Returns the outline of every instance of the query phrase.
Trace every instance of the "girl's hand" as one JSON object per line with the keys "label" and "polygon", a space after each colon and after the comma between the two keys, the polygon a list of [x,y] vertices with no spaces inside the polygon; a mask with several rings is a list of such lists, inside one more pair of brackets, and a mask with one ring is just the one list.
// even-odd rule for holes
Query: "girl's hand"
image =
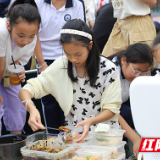
{"label": "girl's hand", "polygon": [[136,158],[138,157],[138,153],[141,141],[141,138],[140,137],[136,139],[133,143],[133,153]]}
{"label": "girl's hand", "polygon": [[79,139],[76,140],[76,143],[83,141],[85,141],[83,140],[87,137],[89,130],[89,129],[91,125],[91,119],[89,119],[91,118],[87,119],[79,123],[74,127],[77,128],[80,126],[84,127],[83,128],[83,132]]}
{"label": "girl's hand", "polygon": [[3,99],[1,95],[0,96],[0,102],[1,106],[3,102]]}
{"label": "girl's hand", "polygon": [[41,68],[39,68],[39,73],[40,73],[45,70],[48,66],[47,64]]}
{"label": "girl's hand", "polygon": [[21,82],[25,82],[25,78],[26,78],[25,74],[25,70],[19,74],[19,79],[20,77]]}
{"label": "girl's hand", "polygon": [[44,130],[45,129],[46,129],[42,123],[41,124],[41,119],[39,111],[34,107],[32,110],[31,112],[30,110],[30,116],[28,122],[29,126],[31,127],[34,132],[40,129]]}

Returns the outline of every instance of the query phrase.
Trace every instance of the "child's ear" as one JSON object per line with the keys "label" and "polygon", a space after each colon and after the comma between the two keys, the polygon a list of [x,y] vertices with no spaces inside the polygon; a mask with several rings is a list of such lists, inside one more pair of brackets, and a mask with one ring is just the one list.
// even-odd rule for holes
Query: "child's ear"
{"label": "child's ear", "polygon": [[126,57],[124,56],[122,57],[121,58],[121,65],[126,65],[127,64],[126,59]]}
{"label": "child's ear", "polygon": [[89,46],[89,50],[91,50],[93,45],[93,41],[90,41]]}
{"label": "child's ear", "polygon": [[11,27],[9,22],[8,21],[6,25],[9,32],[10,30],[11,32]]}

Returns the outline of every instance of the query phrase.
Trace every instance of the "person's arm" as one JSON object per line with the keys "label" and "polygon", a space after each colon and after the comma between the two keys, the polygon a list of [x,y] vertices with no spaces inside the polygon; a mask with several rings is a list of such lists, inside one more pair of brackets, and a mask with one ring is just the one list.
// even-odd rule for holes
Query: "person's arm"
{"label": "person's arm", "polygon": [[157,2],[157,0],[139,0],[142,2],[150,6],[151,8],[155,6]]}
{"label": "person's arm", "polygon": [[94,27],[94,22],[93,21],[89,21],[89,24],[91,28],[92,31]]}
{"label": "person's arm", "polygon": [[3,98],[0,94],[0,104],[4,103],[3,102]]}
{"label": "person's arm", "polygon": [[76,142],[80,142],[81,141],[88,135],[89,129],[91,125],[103,122],[108,120],[114,116],[115,114],[109,110],[107,109],[105,110],[95,117],[89,118],[79,123],[74,127],[78,128],[79,126],[83,126],[83,132],[81,136]]}
{"label": "person's arm", "polygon": [[27,102],[29,103],[25,102],[23,103],[25,107],[26,103],[28,103],[27,104],[26,108],[27,110],[30,114],[30,116],[28,122],[28,123],[34,132],[38,130],[39,129],[45,129],[45,128],[41,122],[40,112],[39,114],[39,112],[31,101],[31,93],[27,90],[25,89],[21,89],[19,93],[19,97],[22,102],[28,100],[30,100],[30,102]]}
{"label": "person's arm", "polygon": [[123,118],[120,114],[119,117],[119,122],[121,126],[121,130],[122,129],[127,131],[123,134],[131,141],[132,141],[133,145],[133,152],[135,157],[139,156],[138,155],[139,145],[140,147],[141,140],[140,136],[131,128]]}
{"label": "person's arm", "polygon": [[[88,134],[89,130],[89,127],[94,124],[100,123],[110,119],[116,115],[118,116],[120,112],[121,100],[121,90],[120,81],[117,69],[115,67],[115,71],[111,71],[113,72],[108,76],[107,75],[107,79],[104,85],[106,88],[102,95],[101,100],[102,109],[102,113],[92,118],[87,119],[77,124],[75,127],[82,126],[83,126],[83,132],[81,136],[77,141],[78,142],[79,142],[85,138]],[[111,79],[112,77],[113,82],[111,83],[109,82]]]}
{"label": "person's arm", "polygon": [[[7,53],[6,52],[7,42],[6,42],[8,34],[7,32],[2,29],[4,28],[1,28],[0,31],[0,83],[2,79],[6,68],[6,55]],[[1,20],[3,20],[2,18]]]}
{"label": "person's arm", "polygon": [[89,10],[88,11],[88,18],[89,24],[91,28],[92,31],[94,27],[94,21]]}
{"label": "person's arm", "polygon": [[[0,83],[3,77],[4,71],[5,73],[6,61],[6,56],[4,57],[0,57]],[[0,104],[4,103],[3,102],[3,99],[1,95],[0,96]]]}
{"label": "person's arm", "polygon": [[[50,84],[55,84],[54,74],[51,74],[52,72],[55,73],[54,71],[58,69],[56,68],[55,67],[55,62],[54,62],[43,72],[35,78],[30,79],[28,80],[26,85],[20,90],[19,95],[18,95],[21,101],[26,101],[31,100],[31,98],[40,99],[40,98],[45,96],[49,94],[52,94],[53,96],[53,85]],[[35,131],[39,129],[44,129],[44,127],[41,123],[40,118],[41,120],[40,115],[38,111],[32,103],[33,102],[28,102],[26,107],[29,113],[30,113],[29,124],[33,131]],[[25,102],[22,104],[26,105],[26,103]]]}
{"label": "person's arm", "polygon": [[[34,51],[36,56],[37,62],[38,60],[38,65],[41,66],[45,63],[45,61],[42,54],[41,44],[40,43],[39,36],[37,33],[37,41],[36,46]],[[39,70],[40,73],[45,70],[48,66],[47,64],[45,65],[41,68]]]}

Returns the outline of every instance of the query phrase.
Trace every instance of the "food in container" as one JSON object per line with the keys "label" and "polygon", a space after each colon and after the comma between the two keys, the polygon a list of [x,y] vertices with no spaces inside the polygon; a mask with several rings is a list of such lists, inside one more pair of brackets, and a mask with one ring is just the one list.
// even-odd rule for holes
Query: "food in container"
{"label": "food in container", "polygon": [[52,141],[43,140],[39,140],[32,143],[28,143],[30,144],[26,146],[21,148],[21,152],[23,156],[23,158],[27,160],[32,159],[32,160],[41,159],[41,160],[43,159],[47,160],[46,159],[50,160],[53,159],[63,159],[61,158],[67,159],[71,157],[71,156],[75,151],[74,147],[67,144],[65,144],[57,138],[58,139],[50,140]]}
{"label": "food in container", "polygon": [[79,157],[76,155],[72,157],[73,158],[68,160],[101,160],[101,158],[96,158],[93,156],[86,156],[85,158],[81,157]]}
{"label": "food in container", "polygon": [[101,160],[101,158],[96,158],[93,156],[86,156],[84,160]]}
{"label": "food in container", "polygon": [[85,141],[82,143],[74,143],[71,145],[75,148],[75,152],[76,151],[81,148],[86,147],[86,146],[91,144],[91,141],[85,140],[87,141]]}
{"label": "food in container", "polygon": [[117,149],[115,149],[112,151],[111,158],[112,159],[117,159],[118,157]]}
{"label": "food in container", "polygon": [[121,140],[122,142],[123,135],[125,131],[126,130],[116,129],[110,129],[110,130],[109,132],[105,134],[101,133],[91,133],[92,136],[94,136],[93,144],[96,145],[113,146],[111,145],[118,144]]}
{"label": "food in container", "polygon": [[86,143],[74,143],[73,146],[75,149],[76,152],[77,150],[86,146]]}
{"label": "food in container", "polygon": [[33,142],[35,142],[39,140],[50,141],[57,141],[58,135],[59,134],[54,134],[46,133],[38,132],[36,133],[35,133],[27,137],[26,142],[27,145],[33,144]]}
{"label": "food in container", "polygon": [[44,147],[43,147],[40,147],[36,148],[31,148],[31,150],[39,151],[51,153],[58,153],[64,149],[60,148],[56,148]]}
{"label": "food in container", "polygon": [[124,145],[127,143],[124,141],[120,141],[122,142],[117,143],[119,144],[113,145],[110,147],[108,147],[113,149],[111,156],[111,159],[114,160],[124,160],[125,158],[125,154]]}
{"label": "food in container", "polygon": [[70,133],[70,129],[64,126],[60,126],[59,129],[61,131],[68,133]]}
{"label": "food in container", "polygon": [[66,143],[70,144],[74,142],[74,140],[78,139],[79,135],[79,133],[77,132],[72,132],[74,133],[70,133],[65,135],[64,136],[62,139],[64,143]]}
{"label": "food in container", "polygon": [[87,146],[86,146],[80,149],[75,152],[79,158],[80,157],[84,158],[91,157],[95,157],[95,159],[108,160],[112,159],[111,158],[111,154],[114,149],[112,148],[101,146],[89,145]]}
{"label": "food in container", "polygon": [[75,142],[74,141],[80,137],[79,130],[79,128],[76,128],[74,131],[67,134],[65,133],[67,132],[60,132],[58,136],[62,139],[63,142],[67,144],[71,144]]}

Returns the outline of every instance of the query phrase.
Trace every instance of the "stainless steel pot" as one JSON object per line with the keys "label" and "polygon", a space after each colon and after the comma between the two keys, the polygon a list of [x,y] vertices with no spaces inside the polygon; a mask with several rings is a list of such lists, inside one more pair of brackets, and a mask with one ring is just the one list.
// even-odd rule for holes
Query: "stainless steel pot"
{"label": "stainless steel pot", "polygon": [[20,152],[20,148],[26,145],[26,137],[25,135],[17,134],[10,134],[8,135],[0,136],[0,160],[22,160],[23,157],[22,156]]}

